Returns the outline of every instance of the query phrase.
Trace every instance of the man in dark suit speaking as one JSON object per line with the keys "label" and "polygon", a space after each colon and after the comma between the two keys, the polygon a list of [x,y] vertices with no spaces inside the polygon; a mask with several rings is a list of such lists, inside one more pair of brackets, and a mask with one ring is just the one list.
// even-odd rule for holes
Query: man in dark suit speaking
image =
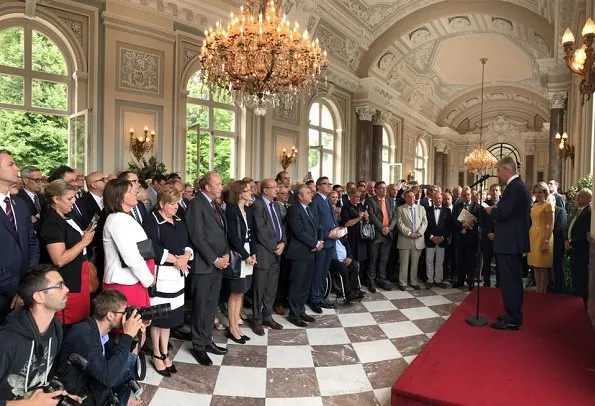
{"label": "man in dark suit speaking", "polygon": [[216,200],[221,197],[222,189],[222,181],[220,175],[214,172],[207,172],[199,182],[199,190],[187,209],[185,218],[189,236],[195,250],[191,279],[191,290],[193,299],[191,332],[193,346],[192,353],[201,365],[211,365],[212,361],[206,352],[218,355],[227,353],[227,349],[215,345],[212,338],[212,331],[222,280],[222,270],[229,266],[230,259],[227,238],[225,216]]}
{"label": "man in dark suit speaking", "polygon": [[506,313],[499,317],[499,321],[492,324],[492,328],[504,330],[518,330],[523,320],[522,308],[523,300],[523,286],[522,282],[523,254],[530,250],[529,240],[530,210],[531,199],[528,190],[517,174],[517,165],[512,157],[504,157],[498,162],[497,169],[498,177],[507,185],[497,206],[485,207],[485,212],[495,220],[495,227],[494,252],[497,258],[504,305]]}
{"label": "man in dark suit speaking", "polygon": [[15,303],[16,293],[22,273],[25,269],[38,263],[39,259],[39,247],[37,238],[34,231],[30,212],[25,201],[19,197],[10,197],[9,191],[11,186],[17,183],[19,169],[15,163],[9,151],[0,149],[0,273],[0,323],[1,325]]}

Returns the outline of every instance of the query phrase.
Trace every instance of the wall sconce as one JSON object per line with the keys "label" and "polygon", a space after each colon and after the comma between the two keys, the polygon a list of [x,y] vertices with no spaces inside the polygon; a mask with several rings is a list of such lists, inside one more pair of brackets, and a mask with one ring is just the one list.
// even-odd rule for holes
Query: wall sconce
{"label": "wall sconce", "polygon": [[411,182],[415,180],[415,175],[413,171],[414,170],[410,170],[407,175],[407,182]]}
{"label": "wall sconce", "polygon": [[289,166],[293,164],[295,164],[298,151],[297,150],[293,145],[291,151],[288,155],[286,148],[284,147],[282,150],[282,154],[280,163],[284,171],[286,171]]}
{"label": "wall sconce", "polygon": [[563,47],[566,55],[565,59],[568,67],[572,72],[583,77],[579,86],[582,97],[582,104],[584,104],[585,96],[590,100],[591,95],[595,90],[595,71],[593,49],[593,44],[595,37],[595,24],[590,17],[585,24],[582,31],[582,35],[584,39],[582,47],[575,50],[574,47],[575,38],[570,28],[567,28],[562,38]]}
{"label": "wall sconce", "polygon": [[574,166],[575,152],[575,147],[568,142],[568,136],[566,132],[561,135],[556,132],[555,138],[558,142],[558,147],[561,158],[565,161],[569,158],[571,159],[571,165]]}
{"label": "wall sconce", "polygon": [[153,149],[155,140],[155,130],[152,130],[149,134],[149,128],[145,126],[142,134],[140,134],[135,136],[135,132],[134,128],[130,128],[129,132],[130,138],[130,147],[132,154],[136,159],[139,163],[145,153]]}

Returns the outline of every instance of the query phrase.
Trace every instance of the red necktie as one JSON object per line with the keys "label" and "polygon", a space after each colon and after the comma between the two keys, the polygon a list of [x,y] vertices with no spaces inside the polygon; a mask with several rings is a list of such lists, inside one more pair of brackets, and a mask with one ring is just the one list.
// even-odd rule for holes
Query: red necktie
{"label": "red necktie", "polygon": [[16,230],[16,226],[15,219],[10,200],[9,196],[5,197],[4,202],[6,205],[6,214],[10,223],[12,227]]}

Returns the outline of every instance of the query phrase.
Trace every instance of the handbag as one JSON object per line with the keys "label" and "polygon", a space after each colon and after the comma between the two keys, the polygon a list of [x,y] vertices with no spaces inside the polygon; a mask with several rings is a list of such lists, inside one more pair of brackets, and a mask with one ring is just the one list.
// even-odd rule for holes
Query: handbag
{"label": "handbag", "polygon": [[89,292],[92,293],[96,292],[99,287],[99,281],[98,276],[97,269],[94,263],[88,260],[89,285]]}
{"label": "handbag", "polygon": [[[230,259],[229,266],[222,271],[222,276],[227,279],[239,279],[241,275],[241,264],[243,260],[238,252],[230,249]],[[236,221],[237,228],[237,232],[241,239],[241,230],[240,226],[239,221]]]}
{"label": "handbag", "polygon": [[376,234],[374,225],[371,223],[362,223],[360,229],[360,238],[365,241],[370,241],[375,239]]}
{"label": "handbag", "polygon": [[159,265],[156,265],[155,278],[155,283],[147,288],[148,294],[148,295],[150,298],[154,298],[157,294],[157,284],[159,268]]}
{"label": "handbag", "polygon": [[[155,254],[152,241],[149,239],[147,239],[136,243],[140,254],[144,260],[153,259],[155,258]],[[126,269],[128,266],[124,261],[122,257],[118,251],[120,257],[121,267]]]}

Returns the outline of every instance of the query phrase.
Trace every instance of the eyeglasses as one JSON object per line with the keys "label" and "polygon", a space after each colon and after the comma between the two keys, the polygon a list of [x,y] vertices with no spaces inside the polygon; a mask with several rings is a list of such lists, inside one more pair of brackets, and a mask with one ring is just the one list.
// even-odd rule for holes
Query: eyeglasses
{"label": "eyeglasses", "polygon": [[27,175],[26,179],[28,179],[36,183],[42,182],[43,180],[43,178],[38,178],[28,177]]}
{"label": "eyeglasses", "polygon": [[39,292],[52,290],[53,289],[59,289],[61,290],[65,288],[66,286],[64,281],[61,281],[56,284],[56,285],[44,288],[39,290]]}
{"label": "eyeglasses", "polygon": [[331,184],[327,182],[323,182],[319,184],[320,186],[325,185],[329,185]]}

